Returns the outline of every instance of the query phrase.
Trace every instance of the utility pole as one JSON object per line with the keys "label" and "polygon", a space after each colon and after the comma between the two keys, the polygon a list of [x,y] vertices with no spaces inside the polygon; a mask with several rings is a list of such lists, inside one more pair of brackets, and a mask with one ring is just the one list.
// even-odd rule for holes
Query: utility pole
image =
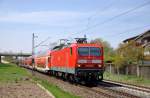
{"label": "utility pole", "polygon": [[[35,55],[35,48],[40,47],[38,46],[42,46],[43,43],[47,41],[50,37],[49,37],[45,40],[41,42],[37,45],[35,45],[35,38],[39,37],[37,36],[33,33],[32,36],[32,75],[34,75],[35,63],[35,59],[34,61]],[[44,44],[43,46],[45,46]]]}
{"label": "utility pole", "polygon": [[34,57],[34,49],[35,45],[34,47],[35,41],[35,34],[33,32],[32,37],[32,57]]}
{"label": "utility pole", "polygon": [[37,36],[35,36],[34,32],[32,35],[32,75],[34,75],[35,64],[33,63],[35,62],[34,59],[35,51],[34,53],[35,45],[35,38],[37,38]]}

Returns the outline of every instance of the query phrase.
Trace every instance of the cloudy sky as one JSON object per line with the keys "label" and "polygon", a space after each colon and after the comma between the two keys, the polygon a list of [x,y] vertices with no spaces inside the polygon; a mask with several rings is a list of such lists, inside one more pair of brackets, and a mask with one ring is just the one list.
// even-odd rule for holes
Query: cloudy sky
{"label": "cloudy sky", "polygon": [[[72,38],[84,36],[85,33],[90,40],[96,38],[101,38],[109,42],[112,47],[116,48],[121,41],[125,39],[142,33],[150,28],[150,0],[0,0],[0,52],[6,51],[21,52],[19,51],[27,52],[31,52],[32,33],[35,33],[38,37],[35,42],[37,44],[48,37],[51,37],[48,41],[43,44],[47,44],[55,42],[59,39],[66,38]],[[115,16],[120,15],[120,14],[136,8],[134,10],[126,14],[111,20]],[[48,47],[38,47],[35,51],[40,51]],[[138,6],[143,5],[142,8]]]}

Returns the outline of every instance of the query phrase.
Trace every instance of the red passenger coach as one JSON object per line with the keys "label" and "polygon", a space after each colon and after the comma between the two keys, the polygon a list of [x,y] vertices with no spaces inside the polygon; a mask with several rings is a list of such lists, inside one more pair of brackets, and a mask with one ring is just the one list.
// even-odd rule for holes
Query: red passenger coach
{"label": "red passenger coach", "polygon": [[39,71],[45,72],[49,72],[50,70],[50,65],[51,67],[50,60],[50,52],[52,51],[48,51],[48,52],[35,56],[34,60],[35,64],[35,69]]}
{"label": "red passenger coach", "polygon": [[32,57],[27,57],[23,59],[22,64],[23,62],[22,66],[29,68],[32,68]]}
{"label": "red passenger coach", "polygon": [[89,82],[98,81],[103,79],[103,47],[101,46],[100,45],[87,43],[85,38],[79,38],[75,40],[77,40],[77,43],[75,43],[64,45],[62,44],[59,46],[54,47],[53,51],[51,53],[51,69],[53,73],[53,74],[57,74],[62,76],[63,77],[68,78],[75,81],[84,81]]}

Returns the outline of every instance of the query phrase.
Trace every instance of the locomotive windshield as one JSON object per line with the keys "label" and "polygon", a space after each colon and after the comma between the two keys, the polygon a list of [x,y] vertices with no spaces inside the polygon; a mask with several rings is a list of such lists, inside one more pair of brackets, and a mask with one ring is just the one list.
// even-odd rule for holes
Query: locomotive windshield
{"label": "locomotive windshield", "polygon": [[79,48],[78,49],[78,54],[81,56],[100,56],[101,52],[100,54],[100,48],[94,47],[81,47]]}

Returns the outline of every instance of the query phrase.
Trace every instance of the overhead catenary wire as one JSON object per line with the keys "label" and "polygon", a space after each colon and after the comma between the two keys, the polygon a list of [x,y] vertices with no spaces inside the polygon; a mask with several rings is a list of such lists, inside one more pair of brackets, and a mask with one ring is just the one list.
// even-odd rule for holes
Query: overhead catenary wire
{"label": "overhead catenary wire", "polygon": [[49,37],[46,38],[46,39],[42,41],[33,48],[36,48],[40,46],[45,42],[51,38]]}
{"label": "overhead catenary wire", "polygon": [[131,12],[141,8],[145,6],[150,4],[150,0],[149,2],[144,3],[140,5],[128,10],[119,14],[108,19],[102,22],[96,24],[88,28],[81,31],[81,32],[86,31],[93,28],[98,26],[103,25],[106,23],[110,22],[115,19],[125,15]]}
{"label": "overhead catenary wire", "polygon": [[[100,14],[105,11],[111,8],[113,6],[111,5],[115,5],[113,4],[118,1],[115,0],[114,1],[110,3],[102,8],[97,10],[98,11],[93,12],[93,14],[88,16],[85,20],[87,21],[86,27],[88,28],[89,25],[91,20],[93,19],[91,18],[93,18],[99,14]],[[66,37],[69,38],[71,40],[72,40],[74,39],[70,36],[71,37]],[[81,21],[80,20],[80,22],[81,22]]]}
{"label": "overhead catenary wire", "polygon": [[112,2],[103,8],[99,10],[98,10],[93,14],[87,18],[87,23],[86,27],[88,28],[89,25],[91,20],[92,20],[92,17],[93,19],[96,15],[97,17],[97,14],[100,14],[108,9],[110,9],[114,3],[115,2],[118,0],[114,0],[116,1]]}
{"label": "overhead catenary wire", "polygon": [[108,35],[104,36],[107,37],[105,36],[110,37],[115,36],[115,38],[119,35],[124,34],[128,32],[134,31],[148,27],[150,27],[150,24],[147,25],[141,26],[140,26],[126,30],[122,32],[116,34]]}
{"label": "overhead catenary wire", "polygon": [[82,33],[98,26],[99,26],[103,25],[112,21],[115,19],[125,15],[136,10],[144,7],[150,4],[150,1],[146,2],[142,4],[128,10],[123,12],[108,19],[103,21],[104,22],[100,22],[92,26],[82,30],[76,33],[70,34],[69,36],[77,34]]}

